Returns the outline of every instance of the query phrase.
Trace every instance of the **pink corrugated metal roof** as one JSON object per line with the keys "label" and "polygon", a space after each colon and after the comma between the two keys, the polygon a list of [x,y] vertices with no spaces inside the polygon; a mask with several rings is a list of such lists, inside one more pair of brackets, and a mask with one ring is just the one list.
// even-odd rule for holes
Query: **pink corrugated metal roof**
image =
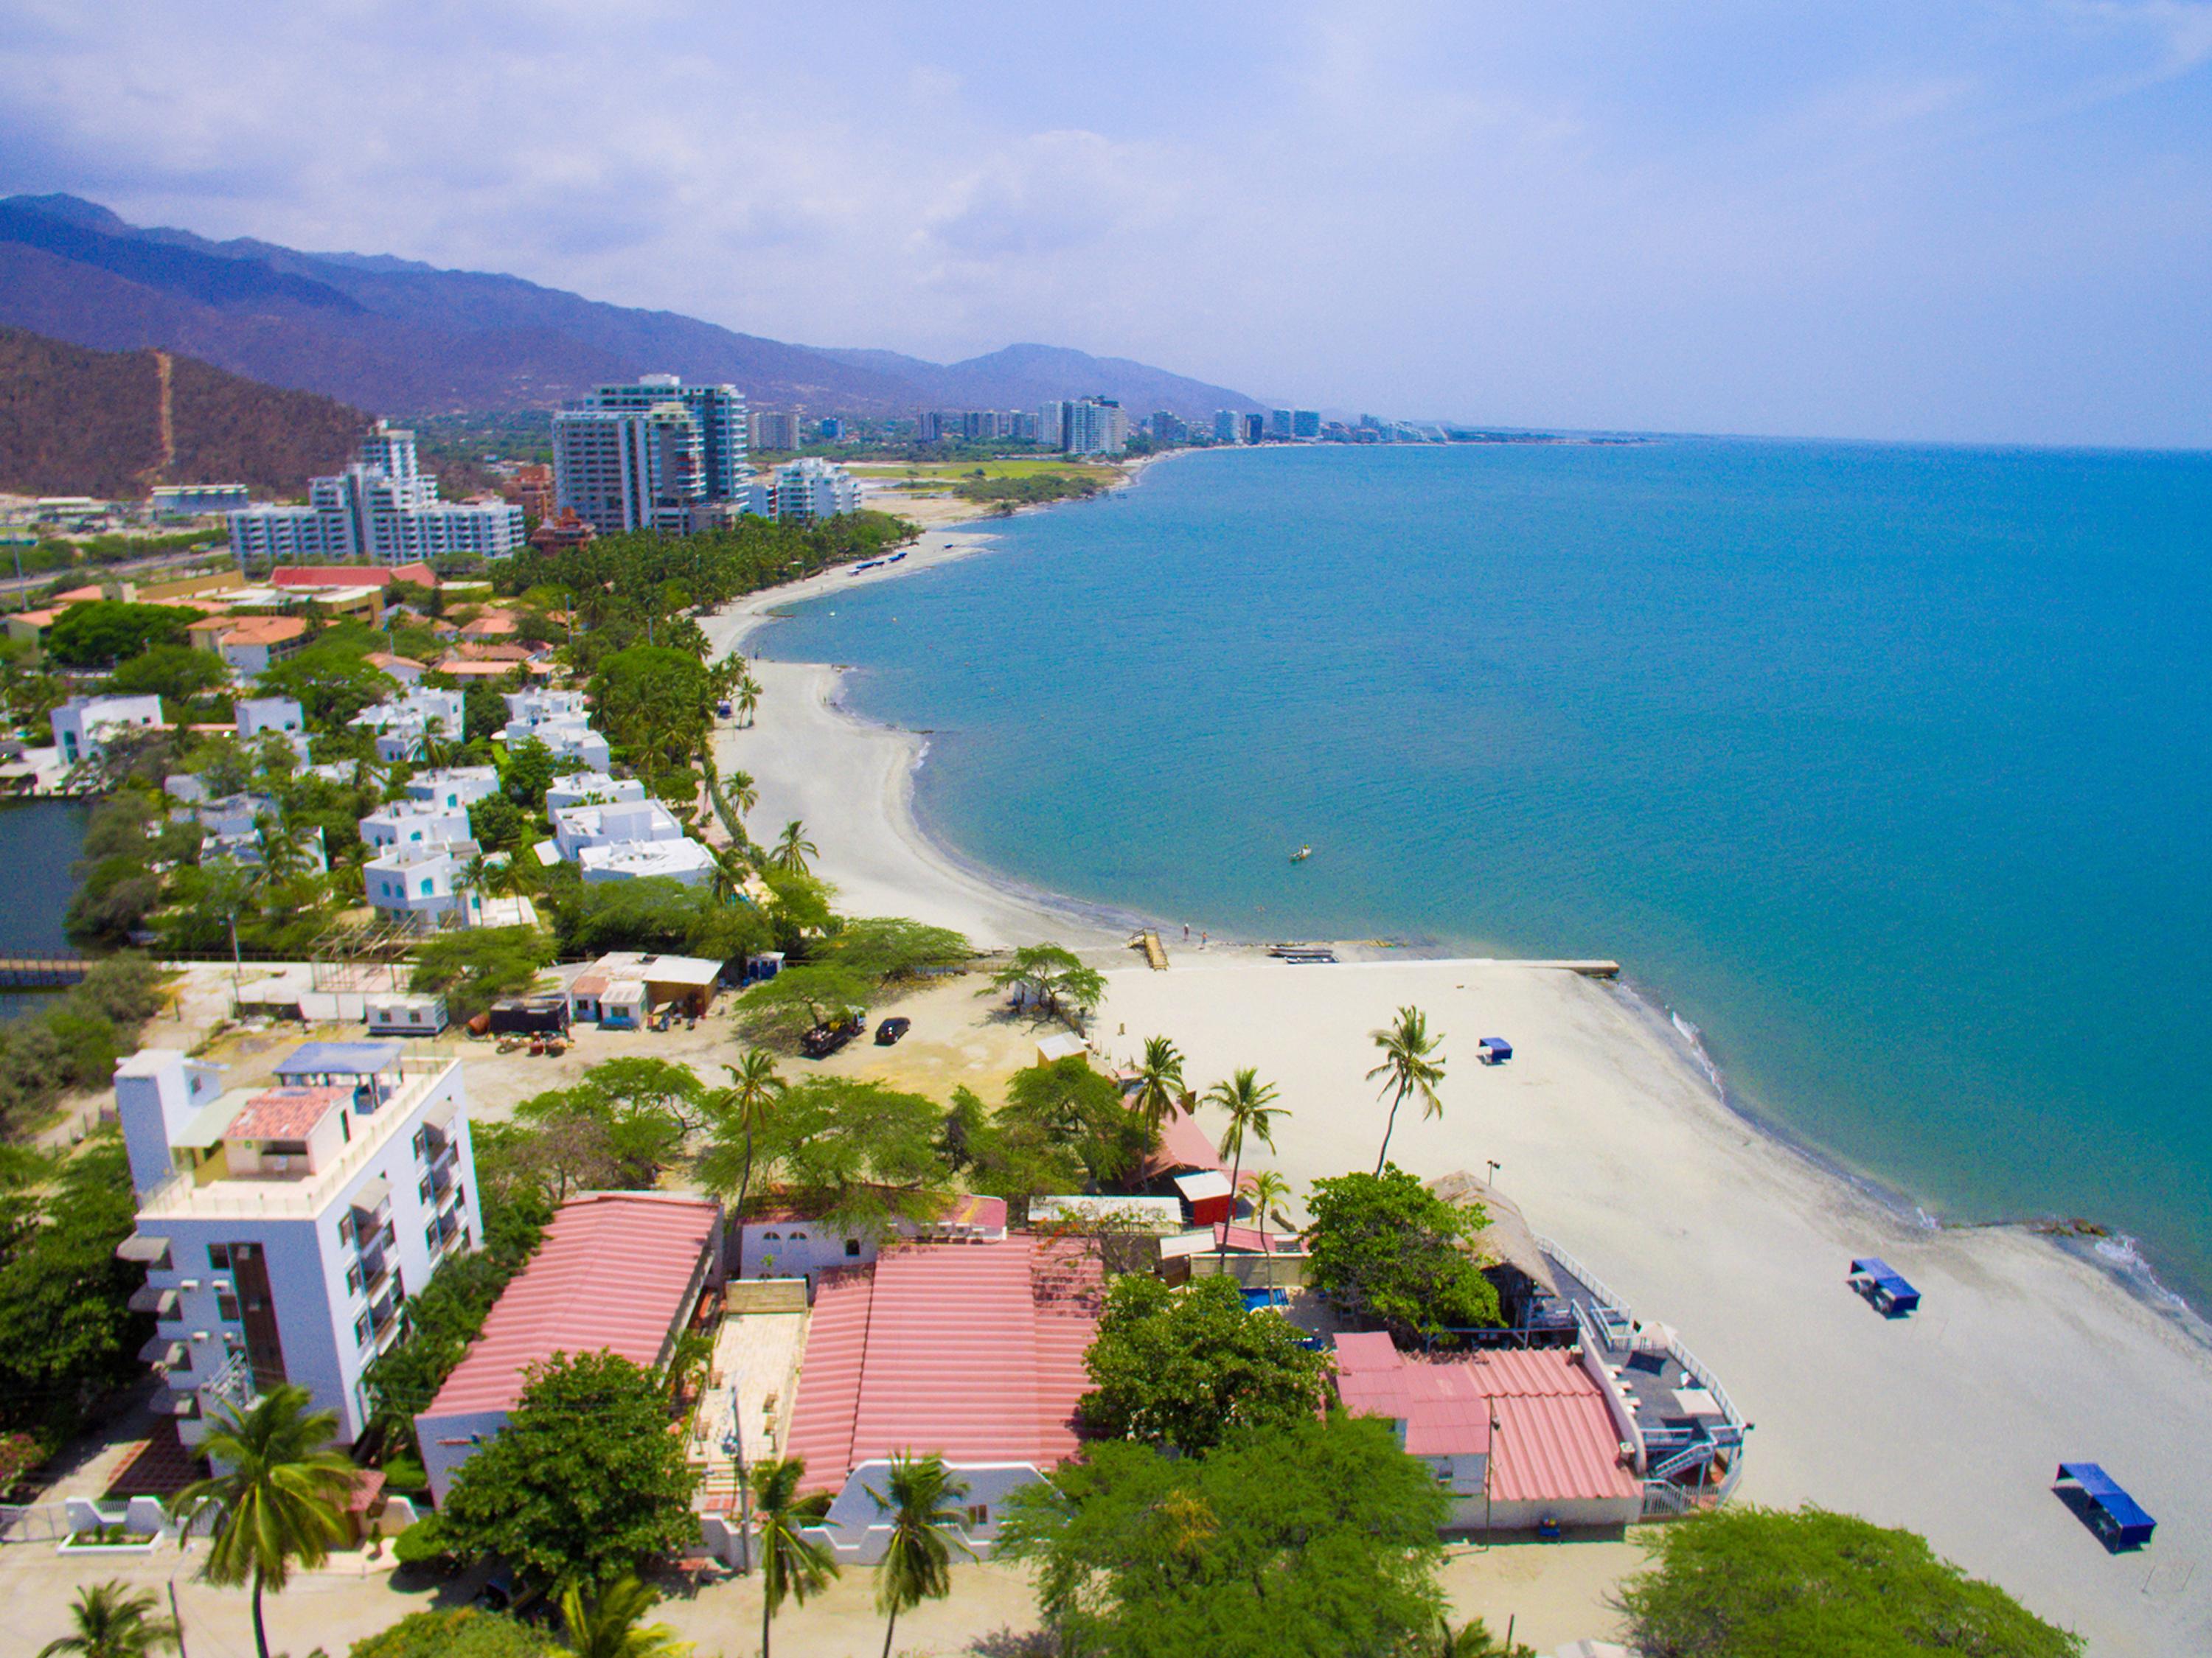
{"label": "pink corrugated metal roof", "polygon": [[[1491,1452],[1490,1492],[1499,1500],[1546,1501],[1633,1496],[1638,1490],[1636,1476],[1621,1461],[1618,1430],[1596,1384],[1569,1350],[1498,1350],[1463,1357],[1429,1360],[1399,1353],[1384,1334],[1362,1333],[1336,1338],[1337,1388],[1346,1409],[1403,1422],[1407,1451],[1427,1456]],[[1493,1440],[1489,1425],[1493,1415],[1498,1425]]]}
{"label": "pink corrugated metal roof", "polygon": [[840,1490],[854,1467],[899,1451],[938,1452],[956,1461],[1024,1461],[1053,1467],[1075,1451],[1074,1406],[1089,1385],[1082,1358],[1097,1329],[1102,1297],[1099,1263],[1077,1244],[1019,1235],[987,1243],[904,1245],[885,1251],[872,1266],[825,1273],[811,1315],[787,1452],[806,1460],[808,1490]]}
{"label": "pink corrugated metal roof", "polygon": [[655,1363],[670,1330],[689,1311],[689,1290],[702,1254],[716,1234],[721,1207],[714,1201],[645,1193],[592,1193],[572,1198],[556,1212],[532,1260],[506,1287],[487,1317],[482,1333],[441,1388],[424,1418],[513,1409],[520,1399],[527,1369],[560,1351],[610,1351],[645,1367]]}

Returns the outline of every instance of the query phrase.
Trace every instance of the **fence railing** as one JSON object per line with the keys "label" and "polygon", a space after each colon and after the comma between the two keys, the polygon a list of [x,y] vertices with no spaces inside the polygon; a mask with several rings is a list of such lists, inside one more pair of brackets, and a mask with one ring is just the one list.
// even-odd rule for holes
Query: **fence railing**
{"label": "fence railing", "polygon": [[70,1533],[65,1508],[61,1503],[24,1505],[0,1505],[0,1544],[55,1541],[65,1539]]}

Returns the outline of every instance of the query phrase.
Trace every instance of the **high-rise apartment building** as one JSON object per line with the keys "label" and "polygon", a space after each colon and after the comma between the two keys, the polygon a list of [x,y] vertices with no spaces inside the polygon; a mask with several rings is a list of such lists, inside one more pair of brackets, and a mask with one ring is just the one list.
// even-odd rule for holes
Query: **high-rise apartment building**
{"label": "high-rise apartment building", "polygon": [[524,513],[520,505],[492,499],[456,504],[441,501],[436,480],[418,469],[414,433],[379,421],[363,438],[360,460],[338,475],[312,479],[307,506],[256,506],[228,514],[232,551],[240,562],[315,562],[364,559],[388,567],[456,553],[499,558],[511,553],[524,542]]}
{"label": "high-rise apartment building", "polygon": [[306,1387],[315,1407],[336,1412],[341,1441],[357,1439],[371,1416],[362,1372],[400,1337],[402,1305],[445,1259],[473,1249],[482,1230],[461,1068],[457,1060],[409,1054],[398,1042],[306,1043],[277,1065],[273,1086],[224,1091],[218,1070],[173,1050],[144,1049],[117,1066],[114,1095],[137,1202],[137,1230],[118,1253],[147,1266],[147,1280],[131,1304],[155,1316],[156,1337],[147,1353],[167,1380],[158,1406],[173,1415],[186,1448],[199,1443],[219,1403],[242,1408],[281,1383]]}
{"label": "high-rise apartment building", "polygon": [[1146,426],[1156,442],[1171,444],[1182,443],[1187,439],[1188,427],[1181,418],[1171,411],[1158,410],[1147,419]]}
{"label": "high-rise apartment building", "polygon": [[732,386],[686,386],[675,375],[654,374],[631,383],[603,385],[580,404],[554,415],[554,476],[556,501],[602,533],[641,530],[682,534],[698,527],[706,504],[738,499],[749,482],[748,418],[744,395]]}
{"label": "high-rise apartment building", "polygon": [[815,457],[805,457],[776,467],[770,481],[750,484],[744,509],[763,517],[803,523],[816,523],[837,515],[860,510],[860,495],[858,483],[846,469]]}
{"label": "high-rise apartment building", "polygon": [[1263,441],[1266,434],[1267,417],[1255,412],[1243,416],[1243,443],[1255,445]]}
{"label": "high-rise apartment building", "polygon": [[1213,434],[1216,442],[1236,444],[1240,440],[1242,422],[1237,411],[1224,409],[1217,410],[1213,418]]}
{"label": "high-rise apartment building", "polygon": [[1276,409],[1270,411],[1267,422],[1267,434],[1272,440],[1288,440],[1293,436],[1293,411],[1288,409]]}
{"label": "high-rise apartment building", "polygon": [[803,415],[798,410],[777,411],[762,410],[752,416],[754,448],[765,451],[793,451],[802,446],[805,441]]}
{"label": "high-rise apartment building", "polygon": [[1295,440],[1316,440],[1321,435],[1321,418],[1318,410],[1297,410],[1292,411],[1291,437]]}
{"label": "high-rise apartment building", "polygon": [[1072,404],[1062,399],[1042,404],[1036,411],[1037,428],[1035,440],[1042,447],[1056,450],[1066,449],[1067,412]]}
{"label": "high-rise apartment building", "polygon": [[1120,453],[1126,446],[1129,429],[1126,412],[1113,400],[1093,397],[1065,404],[1062,449],[1076,454]]}

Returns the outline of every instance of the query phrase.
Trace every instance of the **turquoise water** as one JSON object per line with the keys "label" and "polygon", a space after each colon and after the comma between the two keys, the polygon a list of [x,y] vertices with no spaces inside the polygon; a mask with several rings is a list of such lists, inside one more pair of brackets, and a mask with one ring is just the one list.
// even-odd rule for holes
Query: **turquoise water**
{"label": "turquoise water", "polygon": [[2212,1284],[2212,1096],[2196,1046],[2212,944],[2212,457],[1682,440],[1636,446],[1267,451],[1200,455],[1160,465],[1118,497],[1011,521],[994,554],[811,604],[763,641],[774,656],[853,663],[859,711],[934,734],[916,794],[925,823],[960,853],[1046,889],[1239,938],[1389,935],[1461,950],[1620,958],[1635,980],[1690,1021],[1747,1104],[1949,1218],[2086,1214],[2124,1228],[2197,1301]]}
{"label": "turquoise water", "polygon": [[[79,801],[47,800],[0,805],[0,955],[74,952],[63,927],[75,885],[71,867],[81,849],[90,809]],[[45,1006],[52,1000],[52,992],[0,995],[0,1019]]]}

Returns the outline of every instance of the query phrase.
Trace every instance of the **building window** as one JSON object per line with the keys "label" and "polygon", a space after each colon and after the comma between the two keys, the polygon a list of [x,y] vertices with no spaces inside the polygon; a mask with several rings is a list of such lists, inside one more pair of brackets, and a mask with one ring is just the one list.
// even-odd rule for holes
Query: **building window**
{"label": "building window", "polygon": [[845,1255],[849,1258],[858,1258],[861,1253],[860,1242],[856,1238],[848,1238],[845,1242]]}
{"label": "building window", "polygon": [[217,1293],[217,1307],[219,1318],[227,1321],[238,1321],[241,1314],[237,1297],[232,1295]]}
{"label": "building window", "polygon": [[968,1521],[970,1527],[981,1527],[990,1523],[990,1512],[988,1505],[969,1505],[967,1511]]}
{"label": "building window", "polygon": [[427,1155],[428,1136],[427,1128],[418,1128],[412,1138],[412,1144],[415,1154],[418,1160],[423,1159]]}
{"label": "building window", "polygon": [[208,1248],[208,1255],[210,1266],[214,1271],[222,1272],[229,1270],[231,1263],[229,1246],[223,1244],[210,1244]]}
{"label": "building window", "polygon": [[418,1193],[420,1200],[425,1206],[430,1205],[432,1199],[432,1190],[430,1178],[427,1175],[418,1181]]}
{"label": "building window", "polygon": [[362,1267],[356,1262],[348,1266],[345,1276],[346,1285],[349,1294],[358,1294],[362,1287],[363,1280]]}
{"label": "building window", "polygon": [[358,1345],[363,1346],[369,1345],[373,1333],[373,1327],[369,1316],[365,1314],[357,1318],[355,1327]]}
{"label": "building window", "polygon": [[439,1248],[439,1236],[437,1224],[434,1222],[426,1225],[424,1234],[426,1248],[434,1257]]}
{"label": "building window", "polygon": [[337,1223],[337,1235],[342,1248],[353,1243],[355,1230],[352,1215],[349,1210]]}

